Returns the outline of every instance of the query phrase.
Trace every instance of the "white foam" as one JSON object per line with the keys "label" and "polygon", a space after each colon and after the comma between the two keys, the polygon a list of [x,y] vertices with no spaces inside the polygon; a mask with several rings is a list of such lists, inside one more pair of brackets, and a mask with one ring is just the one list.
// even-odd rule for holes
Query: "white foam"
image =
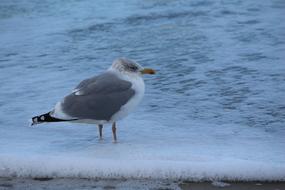
{"label": "white foam", "polygon": [[23,158],[16,157],[11,155],[0,155],[0,176],[35,177],[73,177],[96,178],[137,178],[184,179],[197,181],[198,180],[254,180],[285,180],[285,164],[273,164],[262,162],[255,162],[246,160],[230,159],[226,159],[222,161],[202,162],[204,161],[172,161],[150,160],[127,160],[101,159],[77,157],[47,156],[26,156]]}
{"label": "white foam", "polygon": [[192,128],[180,128],[170,131],[168,127],[152,120],[140,120],[130,117],[118,124],[118,143],[112,144],[111,126],[104,125],[103,132],[104,141],[100,141],[97,132],[97,126],[92,125],[66,124],[61,123],[50,125],[41,125],[35,129],[26,128],[14,130],[10,132],[6,130],[1,131],[0,158],[0,176],[39,177],[71,177],[100,178],[147,178],[201,180],[219,181],[224,180],[285,180],[284,140],[282,135],[271,135],[262,130],[236,125],[207,125],[203,123],[192,122]]}

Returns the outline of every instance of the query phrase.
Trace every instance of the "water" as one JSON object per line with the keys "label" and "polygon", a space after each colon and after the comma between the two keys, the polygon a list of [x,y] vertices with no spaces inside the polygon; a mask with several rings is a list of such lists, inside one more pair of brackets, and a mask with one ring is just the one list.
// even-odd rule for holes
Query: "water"
{"label": "water", "polygon": [[[140,177],[202,179],[285,179],[285,95],[285,25],[282,21],[285,15],[285,4],[283,0],[267,1],[175,1],[158,1],[151,0],[126,2],[122,1],[22,1],[1,0],[0,5],[0,170],[0,175],[70,177]],[[83,79],[100,73],[107,69],[115,58],[124,56],[133,59],[144,66],[156,69],[158,75],[145,77],[146,91],[144,100],[136,111],[118,124],[119,143],[115,144],[111,143],[111,126],[104,127],[104,141],[99,141],[96,126],[64,123],[40,125],[36,128],[29,128],[27,120],[33,116],[51,110],[57,101],[67,94]]]}

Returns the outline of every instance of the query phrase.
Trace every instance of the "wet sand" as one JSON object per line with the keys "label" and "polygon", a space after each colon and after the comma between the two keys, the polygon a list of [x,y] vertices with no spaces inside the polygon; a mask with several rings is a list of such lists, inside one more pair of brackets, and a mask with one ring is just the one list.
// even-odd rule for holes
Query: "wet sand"
{"label": "wet sand", "polygon": [[215,190],[219,189],[228,190],[284,190],[285,188],[285,182],[226,182],[227,185],[225,186],[216,186],[211,182],[202,182],[198,183],[189,182],[185,183],[179,184],[179,187],[183,190]]}
{"label": "wet sand", "polygon": [[43,189],[48,190],[60,190],[85,189],[147,189],[151,189],[162,190],[171,189],[194,190],[218,190],[216,189],[230,190],[281,190],[285,189],[285,182],[201,182],[179,181],[164,180],[144,179],[94,179],[72,178],[14,178],[8,177],[10,178],[0,178],[0,190],[12,190],[35,189],[39,190]]}

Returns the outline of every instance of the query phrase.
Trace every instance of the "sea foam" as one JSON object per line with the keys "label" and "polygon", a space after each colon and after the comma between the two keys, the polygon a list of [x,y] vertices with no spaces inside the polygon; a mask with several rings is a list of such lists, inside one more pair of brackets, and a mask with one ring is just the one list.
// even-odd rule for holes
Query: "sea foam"
{"label": "sea foam", "polygon": [[186,162],[182,161],[141,160],[124,160],[102,159],[89,158],[66,156],[68,157],[56,156],[34,156],[22,158],[9,155],[0,155],[0,176],[5,177],[50,177],[54,178],[65,177],[96,178],[142,178],[165,179],[180,179],[197,181],[210,180],[240,180],[244,181],[259,180],[272,180],[274,181],[285,180],[285,164],[273,164],[262,162],[255,162],[246,160],[232,159],[217,160],[209,162],[199,161],[190,161]]}

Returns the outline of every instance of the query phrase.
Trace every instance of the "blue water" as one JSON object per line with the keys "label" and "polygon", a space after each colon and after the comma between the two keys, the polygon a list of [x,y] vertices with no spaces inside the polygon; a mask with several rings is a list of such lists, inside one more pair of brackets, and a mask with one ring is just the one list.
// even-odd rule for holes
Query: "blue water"
{"label": "blue water", "polygon": [[[128,177],[186,178],[197,179],[222,178],[239,179],[285,179],[285,62],[285,24],[281,18],[285,18],[285,2],[281,0],[269,1],[240,0],[224,1],[167,1],[161,0],[127,1],[45,1],[27,0],[19,1],[1,0],[0,6],[0,175],[39,176]],[[36,128],[29,128],[27,121],[33,116],[51,110],[57,101],[67,94],[82,80],[102,72],[110,66],[113,60],[118,57],[126,57],[136,60],[142,65],[157,70],[157,75],[145,77],[146,93],[143,101],[136,111],[118,124],[118,133],[119,143],[113,145],[110,126],[104,128],[104,141],[98,141],[97,126],[65,123],[40,125]]]}

